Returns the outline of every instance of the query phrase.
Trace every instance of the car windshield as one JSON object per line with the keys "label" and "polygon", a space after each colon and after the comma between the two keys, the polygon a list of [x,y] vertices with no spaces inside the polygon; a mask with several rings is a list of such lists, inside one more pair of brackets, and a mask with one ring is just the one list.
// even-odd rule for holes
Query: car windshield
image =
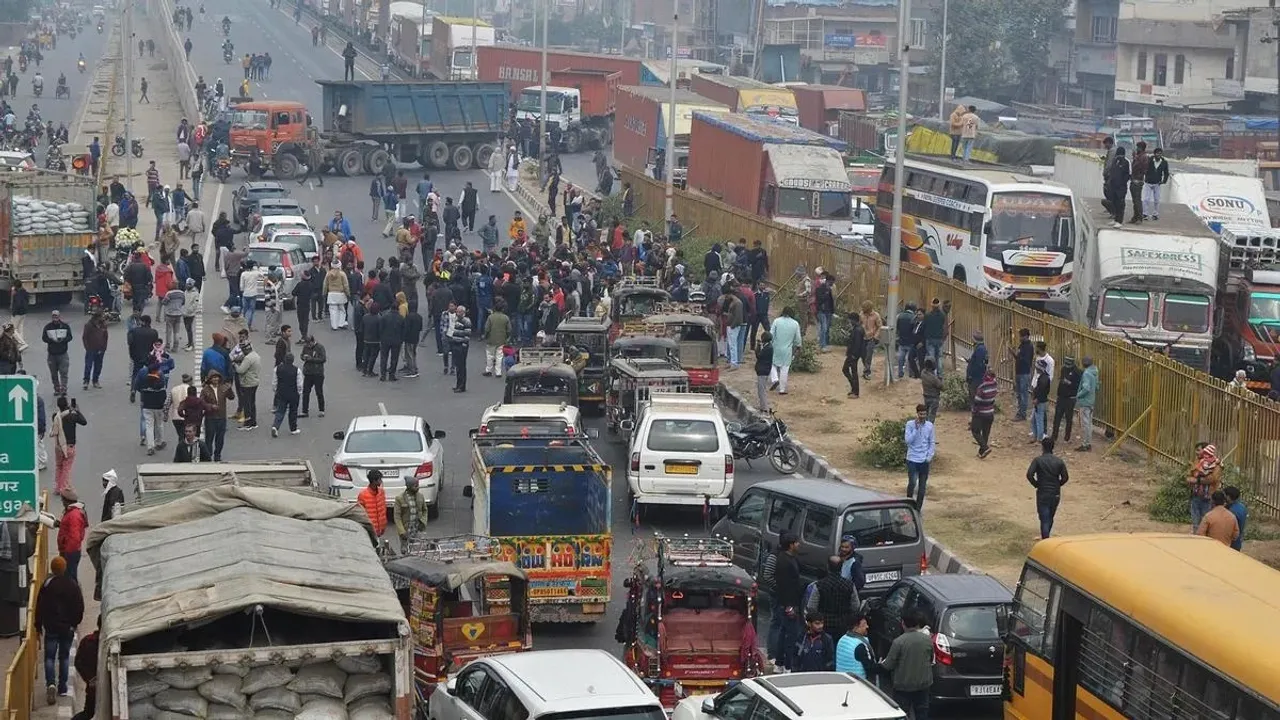
{"label": "car windshield", "polygon": [[647,441],[648,450],[665,452],[713,453],[719,449],[719,441],[715,423],[707,420],[657,419],[651,425]]}
{"label": "car windshield", "polygon": [[961,640],[995,640],[1002,637],[1007,626],[1009,604],[998,604],[999,605],[964,606],[951,609],[943,617],[939,630],[942,634]]}
{"label": "car windshield", "polygon": [[232,128],[237,129],[262,130],[266,130],[269,122],[269,112],[258,110],[239,109],[232,112]]}
{"label": "car windshield", "polygon": [[1260,292],[1255,292],[1250,295],[1249,323],[1255,323],[1280,324],[1280,293]]}
{"label": "car windshield", "polygon": [[423,450],[422,436],[417,432],[410,430],[374,429],[353,432],[347,435],[343,452],[355,454],[382,453],[417,453]]}
{"label": "car windshield", "polygon": [[628,707],[606,708],[546,714],[539,716],[539,720],[666,720],[666,715],[661,706],[652,707]]}
{"label": "car windshield", "polygon": [[1185,333],[1202,333],[1209,331],[1210,321],[1210,302],[1208,297],[1201,295],[1179,294],[1170,294],[1165,296],[1163,325],[1166,330]]}
{"label": "car windshield", "polygon": [[1000,260],[1004,250],[1046,250],[1070,253],[1072,245],[1072,202],[1070,196],[1033,192],[1001,192],[992,197],[991,233],[988,240],[988,256]]}
{"label": "car windshield", "polygon": [[1114,290],[1110,290],[1105,293],[1101,310],[1101,323],[1106,326],[1117,327],[1140,328],[1147,326],[1149,316],[1150,300],[1148,293],[1143,292]]}
{"label": "car windshield", "polygon": [[920,531],[914,513],[906,506],[895,507],[853,508],[844,513],[842,535],[852,535],[856,541],[856,547],[861,548],[916,543],[920,537]]}

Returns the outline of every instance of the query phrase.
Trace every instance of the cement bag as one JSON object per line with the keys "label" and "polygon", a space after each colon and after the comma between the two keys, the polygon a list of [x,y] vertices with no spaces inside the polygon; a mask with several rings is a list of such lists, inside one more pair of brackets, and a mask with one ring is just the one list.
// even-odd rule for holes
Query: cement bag
{"label": "cement bag", "polygon": [[171,688],[187,690],[194,689],[212,678],[212,671],[206,666],[191,668],[173,668],[161,670],[155,675],[157,679],[168,684]]}
{"label": "cement bag", "polygon": [[277,710],[264,710],[256,713],[252,716],[253,720],[294,720],[295,715],[294,713]]}
{"label": "cement bag", "polygon": [[127,674],[127,698],[130,703],[138,702],[151,697],[160,692],[171,688],[168,684],[158,679],[151,673],[143,671],[134,671]]}
{"label": "cement bag", "polygon": [[253,695],[258,692],[265,689],[286,686],[293,678],[293,671],[284,665],[266,665],[251,669],[245,676],[240,691],[246,695]]}
{"label": "cement bag", "polygon": [[339,699],[344,698],[344,688],[347,678],[347,673],[333,663],[325,663],[303,666],[287,686],[288,689],[301,694],[314,694]]}
{"label": "cement bag", "polygon": [[249,697],[249,703],[255,712],[265,710],[281,710],[296,714],[302,707],[298,694],[283,687],[274,687],[265,689]]}
{"label": "cement bag", "polygon": [[390,693],[393,684],[391,676],[385,673],[376,673],[374,674],[355,674],[348,677],[345,686],[344,701],[349,704],[366,697],[373,695],[386,695]]}
{"label": "cement bag", "polygon": [[158,710],[152,720],[192,720],[192,716],[177,712],[162,710]]}
{"label": "cement bag", "polygon": [[249,673],[249,668],[239,664],[231,663],[220,663],[212,667],[212,671],[215,676],[220,675],[233,675],[240,678],[244,678]]}
{"label": "cement bag", "polygon": [[374,655],[360,655],[356,656],[346,656],[339,658],[336,662],[337,666],[348,674],[367,674],[380,672],[383,668],[381,658]]}
{"label": "cement bag", "polygon": [[199,694],[211,703],[231,706],[242,711],[246,706],[247,700],[245,695],[240,691],[242,684],[242,679],[234,675],[218,675],[200,685],[198,689]]}
{"label": "cement bag", "polygon": [[128,711],[130,720],[152,720],[158,711],[150,697],[137,702],[133,702],[128,705]]}
{"label": "cement bag", "polygon": [[347,709],[341,701],[333,698],[324,698],[317,700],[313,700],[303,705],[301,712],[296,716],[295,720],[348,720]]}
{"label": "cement bag", "polygon": [[[208,720],[248,720],[252,717],[252,713],[246,709],[234,707],[229,705],[210,703],[208,713]],[[134,720],[131,716],[130,720]]]}
{"label": "cement bag", "polygon": [[157,693],[153,699],[155,706],[159,709],[196,717],[203,718],[207,716],[208,708],[208,701],[197,692],[193,690],[185,690],[169,689]]}
{"label": "cement bag", "polygon": [[348,709],[348,720],[394,720],[394,715],[390,703],[385,696],[370,696],[352,704]]}

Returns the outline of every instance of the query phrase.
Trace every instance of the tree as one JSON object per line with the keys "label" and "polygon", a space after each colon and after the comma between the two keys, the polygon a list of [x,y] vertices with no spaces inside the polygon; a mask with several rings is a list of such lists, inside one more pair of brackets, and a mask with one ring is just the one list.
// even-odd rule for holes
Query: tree
{"label": "tree", "polygon": [[30,0],[10,0],[7,2],[0,3],[0,22],[22,22],[28,20],[30,16]]}
{"label": "tree", "polygon": [[1008,36],[1006,44],[1009,50],[1009,56],[1018,79],[1018,95],[1026,95],[1043,79],[1054,72],[1054,68],[1049,64],[1050,44],[1054,37],[1065,29],[1065,11],[1070,0],[1006,0],[1007,6],[1005,19]]}
{"label": "tree", "polygon": [[[964,0],[950,3],[948,12],[947,85],[955,87],[957,96],[969,95],[995,100],[1009,99],[1027,92],[1052,69],[1048,62],[1050,41],[1055,34],[1062,31],[1065,21],[1064,10],[1069,0]],[[936,43],[928,61],[936,70],[941,58],[940,43]]]}

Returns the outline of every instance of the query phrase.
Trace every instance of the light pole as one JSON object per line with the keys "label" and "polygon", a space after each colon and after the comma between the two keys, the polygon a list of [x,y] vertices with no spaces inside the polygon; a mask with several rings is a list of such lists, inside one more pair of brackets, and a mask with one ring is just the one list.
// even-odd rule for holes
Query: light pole
{"label": "light pole", "polygon": [[477,47],[477,30],[479,21],[478,8],[478,0],[472,0],[473,12],[471,38],[471,52],[469,72],[467,80],[478,80]]}
{"label": "light pole", "polygon": [[674,200],[675,136],[677,110],[676,106],[678,66],[678,0],[673,0],[673,17],[671,35],[671,54],[669,72],[669,113],[666,132],[667,136],[666,141],[664,171],[665,193],[664,211],[666,221],[674,214]]}
{"label": "light pole", "polygon": [[946,103],[946,78],[947,60],[948,26],[949,0],[943,0],[941,46],[939,102],[939,120],[947,120]]}
{"label": "light pole", "polygon": [[544,0],[544,8],[542,28],[540,87],[539,149],[538,164],[540,170],[539,175],[539,180],[545,179],[546,173],[547,133],[546,123],[547,107],[548,61],[548,43],[549,17],[551,5],[551,0]]}
{"label": "light pole", "polygon": [[885,366],[886,384],[892,384],[892,363],[888,361],[895,345],[895,335],[901,264],[902,207],[905,172],[908,90],[910,59],[909,55],[910,45],[907,33],[910,15],[910,0],[902,0],[899,4],[899,86],[898,97],[897,138],[894,161],[895,165],[891,233],[888,245],[889,253],[889,270],[887,308],[884,318],[888,329],[886,347],[887,352]]}
{"label": "light pole", "polygon": [[133,85],[133,61],[132,52],[134,37],[132,24],[134,0],[125,0],[125,8],[121,32],[121,53],[124,64],[124,109],[124,124],[126,177],[131,179],[133,175],[133,157],[130,151],[132,135],[132,102],[131,98]]}

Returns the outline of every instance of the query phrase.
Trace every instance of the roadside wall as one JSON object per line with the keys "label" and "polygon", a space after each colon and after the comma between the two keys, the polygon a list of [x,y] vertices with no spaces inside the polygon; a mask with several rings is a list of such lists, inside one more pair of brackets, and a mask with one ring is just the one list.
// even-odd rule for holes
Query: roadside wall
{"label": "roadside wall", "polygon": [[[172,22],[174,10],[173,0],[143,0],[137,4],[146,7],[146,14],[135,10],[134,17],[135,32],[155,38],[162,49],[161,54],[166,61],[166,69],[177,92],[183,115],[195,124],[201,118],[200,107],[194,88],[197,76],[190,64],[184,60],[185,52],[182,46],[182,40]],[[216,42],[212,34],[197,40]]]}

